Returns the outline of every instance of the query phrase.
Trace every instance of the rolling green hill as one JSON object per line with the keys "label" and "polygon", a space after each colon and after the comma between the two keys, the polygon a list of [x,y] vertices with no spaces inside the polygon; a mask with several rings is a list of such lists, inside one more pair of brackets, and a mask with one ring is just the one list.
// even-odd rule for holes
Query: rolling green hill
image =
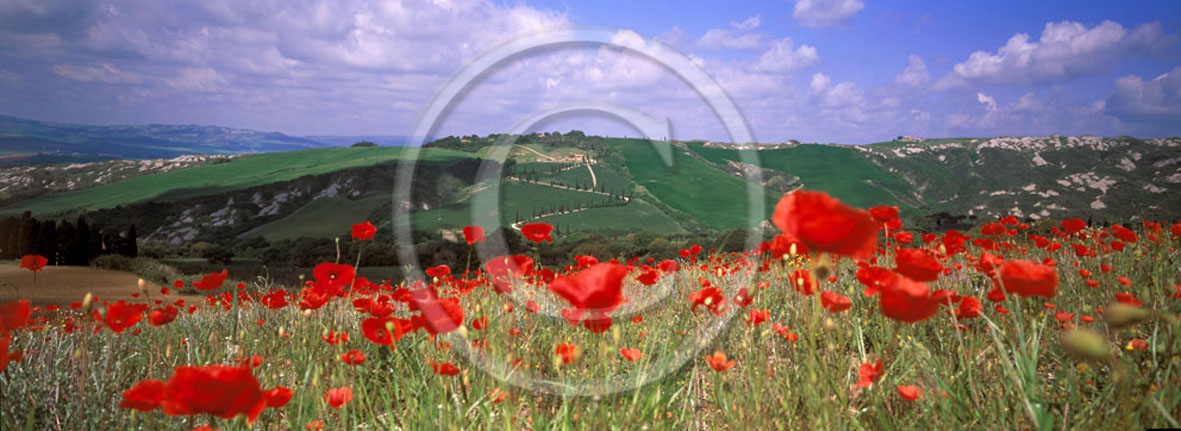
{"label": "rolling green hill", "polygon": [[[756,151],[763,167],[780,171],[799,178],[805,189],[823,190],[849,204],[860,207],[869,207],[879,205],[895,205],[905,209],[921,205],[920,197],[914,195],[909,184],[887,173],[861,156],[855,147],[828,145],[800,145],[795,147],[762,150]],[[707,147],[702,142],[688,142],[686,146],[712,163],[740,162],[739,151],[716,146]]]}
{"label": "rolling green hill", "polygon": [[[174,201],[200,196],[215,195],[245,188],[295,179],[302,176],[326,173],[353,167],[373,165],[401,160],[405,147],[374,147],[370,148],[327,148],[252,155],[235,158],[228,162],[177,170],[159,174],[140,176],[91,188],[45,195],[0,209],[0,215],[31,211],[35,215],[53,215],[67,213],[79,213],[148,201]],[[432,161],[459,158],[471,158],[472,154],[443,149],[423,149],[419,160]]]}
{"label": "rolling green hill", "polygon": [[[668,168],[646,140],[613,138],[606,141],[612,150],[619,154],[626,169],[641,190],[674,209],[712,228],[721,229],[746,226],[751,222],[748,217],[748,191],[744,180],[716,168],[691,156],[683,150],[673,147],[673,166]],[[766,204],[766,215],[770,214],[778,197],[764,193],[760,187],[762,198]]]}

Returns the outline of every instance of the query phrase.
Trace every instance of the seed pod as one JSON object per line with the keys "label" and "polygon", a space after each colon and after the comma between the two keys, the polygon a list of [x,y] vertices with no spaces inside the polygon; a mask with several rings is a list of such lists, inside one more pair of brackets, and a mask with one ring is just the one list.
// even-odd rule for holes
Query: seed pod
{"label": "seed pod", "polygon": [[1109,358],[1111,353],[1109,344],[1102,336],[1095,332],[1090,330],[1077,328],[1068,331],[1062,335],[1061,340],[1064,349],[1069,353],[1083,359],[1099,361]]}
{"label": "seed pod", "polygon": [[1135,324],[1152,317],[1152,312],[1143,308],[1121,303],[1116,303],[1105,309],[1103,316],[1109,327],[1113,329],[1120,329]]}

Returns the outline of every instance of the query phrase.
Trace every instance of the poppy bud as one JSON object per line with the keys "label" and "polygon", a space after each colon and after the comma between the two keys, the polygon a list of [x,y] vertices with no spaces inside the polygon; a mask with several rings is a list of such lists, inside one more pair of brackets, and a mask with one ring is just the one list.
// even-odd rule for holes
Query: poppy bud
{"label": "poppy bud", "polygon": [[462,338],[467,339],[468,337],[468,331],[466,326],[458,326],[457,331]]}
{"label": "poppy bud", "polygon": [[826,254],[822,254],[818,259],[814,260],[813,271],[814,278],[821,279],[827,279],[831,272],[828,256]]}
{"label": "poppy bud", "polygon": [[1065,350],[1070,353],[1083,359],[1090,360],[1102,360],[1108,358],[1110,354],[1110,350],[1107,342],[1102,336],[1095,332],[1085,329],[1073,329],[1068,331],[1062,336],[1061,341]]}
{"label": "poppy bud", "polygon": [[612,334],[613,342],[618,345],[620,338],[621,334],[620,333],[619,325],[613,325],[612,328]]}
{"label": "poppy bud", "polygon": [[145,294],[147,293],[146,284],[145,280],[141,278],[139,278],[137,282],[138,288],[139,290]]}
{"label": "poppy bud", "polygon": [[93,301],[93,296],[89,291],[85,296],[82,302],[82,309],[84,314],[89,313],[91,309]]}
{"label": "poppy bud", "polygon": [[1120,303],[1116,303],[1109,306],[1103,315],[1109,327],[1116,329],[1120,329],[1137,323],[1152,317],[1152,312],[1136,306]]}
{"label": "poppy bud", "polygon": [[303,314],[305,318],[310,317],[312,313],[312,310],[310,309],[306,309],[301,313]]}

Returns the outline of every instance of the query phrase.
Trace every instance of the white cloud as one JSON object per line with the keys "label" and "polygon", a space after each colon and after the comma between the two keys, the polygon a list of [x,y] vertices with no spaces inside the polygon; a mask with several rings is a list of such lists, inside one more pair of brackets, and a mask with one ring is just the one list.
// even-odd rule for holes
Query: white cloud
{"label": "white cloud", "polygon": [[107,63],[105,63],[95,66],[87,66],[64,64],[52,66],[51,70],[57,75],[70,80],[82,82],[95,82],[107,84],[134,84],[142,81],[142,76],[134,72],[121,70]]}
{"label": "white cloud", "polygon": [[981,92],[977,92],[977,101],[985,105],[986,105],[989,111],[995,111],[997,108],[997,104],[994,98],[985,94]]}
{"label": "white cloud", "polygon": [[772,42],[770,49],[763,53],[755,64],[754,69],[760,71],[778,73],[789,73],[818,64],[820,59],[815,47],[802,44],[796,49],[791,38],[786,37]]}
{"label": "white cloud", "polygon": [[862,92],[855,87],[851,82],[843,82],[833,86],[831,78],[823,73],[817,73],[812,76],[809,87],[813,99],[821,105],[825,107],[841,107],[859,104],[862,102]]}
{"label": "white cloud", "polygon": [[1125,76],[1118,79],[1112,92],[1101,106],[1104,111],[1125,121],[1181,121],[1181,66],[1148,81],[1136,76]]}
{"label": "white cloud", "polygon": [[973,52],[966,61],[956,64],[950,73],[939,82],[938,87],[943,88],[956,86],[971,82],[1010,84],[1026,84],[1063,81],[1102,70],[1117,60],[1153,51],[1165,40],[1160,22],[1147,23],[1130,30],[1115,22],[1107,21],[1088,29],[1085,25],[1075,22],[1047,22],[1037,42],[1031,41],[1029,35],[1020,32],[1013,36],[995,52],[979,51]]}
{"label": "white cloud", "polygon": [[708,31],[697,41],[697,46],[704,49],[749,49],[758,47],[761,41],[762,34],[751,32],[760,26],[760,17],[756,15],[741,22],[732,22],[729,28],[715,28]]}
{"label": "white cloud", "polygon": [[931,77],[923,60],[919,56],[911,54],[908,58],[908,66],[899,74],[894,79],[894,84],[907,87],[921,87],[927,85],[930,81]]}
{"label": "white cloud", "polygon": [[864,8],[864,4],[859,0],[798,0],[794,6],[793,17],[798,23],[806,27],[829,27],[836,26],[851,18]]}

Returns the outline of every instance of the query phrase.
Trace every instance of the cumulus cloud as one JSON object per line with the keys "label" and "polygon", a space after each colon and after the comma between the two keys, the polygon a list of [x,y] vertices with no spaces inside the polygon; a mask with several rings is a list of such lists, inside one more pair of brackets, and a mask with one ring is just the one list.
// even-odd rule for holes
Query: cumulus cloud
{"label": "cumulus cloud", "polygon": [[815,47],[803,44],[796,48],[791,38],[787,37],[772,42],[769,49],[763,53],[754,65],[755,70],[766,72],[781,73],[789,73],[818,64],[820,58]]}
{"label": "cumulus cloud", "polygon": [[732,22],[729,28],[717,28],[711,29],[697,41],[697,45],[702,48],[711,50],[722,49],[751,49],[760,45],[762,35],[752,31],[759,27],[761,18],[757,15],[740,22]]}
{"label": "cumulus cloud", "polygon": [[908,66],[899,74],[895,77],[893,82],[897,85],[908,87],[922,87],[929,83],[931,78],[925,63],[919,56],[911,54],[908,58]]}
{"label": "cumulus cloud", "polygon": [[1137,122],[1181,122],[1181,66],[1147,81],[1135,75],[1120,77],[1115,83],[1114,89],[1101,106],[1105,112],[1126,121]]}
{"label": "cumulus cloud", "polygon": [[1078,22],[1047,22],[1038,40],[1032,41],[1029,35],[1021,33],[1012,36],[1005,44],[994,52],[982,51],[973,52],[966,61],[956,64],[948,75],[941,79],[938,85],[942,89],[974,82],[1001,84],[1028,84],[1063,81],[1104,70],[1109,65],[1118,60],[1151,52],[1157,49],[1166,42],[1161,24],[1157,22],[1143,24],[1132,29],[1127,29],[1115,22],[1107,21],[1090,28]]}
{"label": "cumulus cloud", "polygon": [[864,4],[859,0],[797,0],[793,10],[793,18],[800,24],[806,27],[831,27],[839,25],[851,18],[864,8]]}
{"label": "cumulus cloud", "polygon": [[976,96],[977,97],[977,101],[983,104],[987,107],[989,111],[994,111],[998,108],[996,102],[994,98],[985,94],[979,91]]}

